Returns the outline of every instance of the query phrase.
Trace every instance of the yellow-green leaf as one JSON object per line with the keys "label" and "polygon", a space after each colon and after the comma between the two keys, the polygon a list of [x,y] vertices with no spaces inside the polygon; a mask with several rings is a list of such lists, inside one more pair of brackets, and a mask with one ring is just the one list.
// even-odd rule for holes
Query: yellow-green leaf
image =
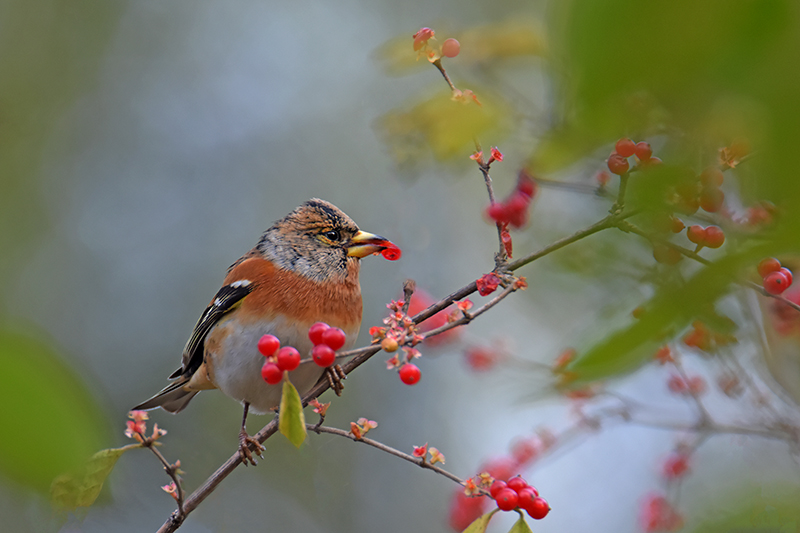
{"label": "yellow-green leaf", "polygon": [[0,426],[4,435],[0,440],[0,474],[26,486],[46,494],[52,481],[57,475],[79,468],[90,455],[102,447],[106,438],[106,419],[83,381],[42,338],[43,334],[36,332],[29,335],[7,329],[0,330],[0,404],[11,407],[0,410]]}
{"label": "yellow-green leaf", "polygon": [[305,421],[301,399],[295,387],[287,380],[284,381],[279,414],[279,430],[292,444],[298,447],[304,442],[307,433],[306,430]]}
{"label": "yellow-green leaf", "polygon": [[531,529],[525,520],[521,512],[520,513],[520,517],[517,521],[512,527],[509,531],[509,533],[532,533]]}
{"label": "yellow-green leaf", "polygon": [[118,448],[104,449],[94,454],[78,472],[63,474],[54,479],[50,489],[51,502],[56,509],[67,511],[72,511],[79,507],[88,507],[92,505],[99,495],[105,481],[121,455],[128,450],[140,447],[136,444]]}
{"label": "yellow-green leaf", "polygon": [[[408,163],[431,154],[438,160],[447,160],[457,157],[465,158],[475,150],[475,140],[493,145],[499,143],[506,135],[510,125],[512,113],[503,99],[490,91],[472,86],[462,86],[457,83],[464,96],[457,100],[453,100],[453,93],[446,88],[438,91],[432,96],[409,109],[392,111],[381,117],[377,126],[389,146],[398,164]],[[466,92],[468,88],[473,90],[479,104]]]}
{"label": "yellow-green leaf", "polygon": [[469,525],[462,533],[483,533],[485,532],[489,522],[494,515],[500,509],[494,509],[488,513],[484,514]]}

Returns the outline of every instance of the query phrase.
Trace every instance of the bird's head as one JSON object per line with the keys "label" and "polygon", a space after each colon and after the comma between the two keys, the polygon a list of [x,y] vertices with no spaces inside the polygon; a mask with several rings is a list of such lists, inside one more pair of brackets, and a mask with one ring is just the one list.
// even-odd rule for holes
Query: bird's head
{"label": "bird's head", "polygon": [[334,205],[326,201],[314,198],[307,201],[277,222],[265,232],[257,247],[259,252],[279,267],[298,273],[319,282],[345,279],[354,274],[357,276],[359,259],[395,246],[385,238],[362,231],[351,218]]}

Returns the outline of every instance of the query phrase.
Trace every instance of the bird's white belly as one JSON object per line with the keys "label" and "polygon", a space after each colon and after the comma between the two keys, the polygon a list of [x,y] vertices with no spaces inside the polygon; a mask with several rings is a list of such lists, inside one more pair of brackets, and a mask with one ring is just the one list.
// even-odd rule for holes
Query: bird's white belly
{"label": "bird's white belly", "polygon": [[[281,342],[281,346],[293,346],[299,351],[303,359],[308,358],[313,345],[308,337],[308,326],[274,320],[270,322],[242,325],[236,320],[222,320],[215,328],[224,327],[230,329],[221,344],[221,352],[226,355],[222,358],[215,358],[213,373],[213,382],[225,394],[243,403],[249,403],[251,412],[260,414],[279,407],[283,384],[268,385],[261,376],[261,369],[266,359],[258,350],[258,341],[263,335],[270,334],[277,336]],[[302,396],[314,386],[325,370],[312,362],[301,364],[295,371],[289,372],[289,378]],[[345,349],[354,343],[357,332],[349,336]],[[278,336],[277,330],[283,334]]]}

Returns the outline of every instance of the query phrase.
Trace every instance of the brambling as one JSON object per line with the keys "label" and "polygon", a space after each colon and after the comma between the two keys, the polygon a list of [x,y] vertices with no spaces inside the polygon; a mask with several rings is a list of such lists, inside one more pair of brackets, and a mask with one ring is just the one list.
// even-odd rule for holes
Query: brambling
{"label": "brambling", "polygon": [[[361,231],[352,219],[331,203],[318,199],[310,199],[264,232],[257,245],[230,266],[222,286],[200,317],[183,351],[181,367],[168,377],[175,381],[151,398],[132,409],[146,410],[158,407],[172,413],[179,413],[199,391],[216,388],[244,405],[239,451],[243,462],[255,464],[249,447],[260,453],[264,448],[246,432],[247,412],[264,413],[280,404],[281,386],[265,384],[260,371],[265,359],[257,349],[258,340],[265,334],[276,335],[284,346],[293,346],[302,353],[309,353],[313,345],[308,336],[309,327],[318,321],[343,329],[347,336],[346,350],[352,346],[358,334],[362,317],[362,303],[359,279],[360,259],[395,245],[382,237]],[[292,381],[301,395],[311,389],[326,371],[312,362],[303,364],[291,373]]]}

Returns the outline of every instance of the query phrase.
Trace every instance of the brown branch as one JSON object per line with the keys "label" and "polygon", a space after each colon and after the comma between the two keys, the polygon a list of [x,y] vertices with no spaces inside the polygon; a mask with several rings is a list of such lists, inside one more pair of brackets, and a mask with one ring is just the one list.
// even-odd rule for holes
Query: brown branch
{"label": "brown branch", "polygon": [[432,63],[440,72],[449,86],[452,92],[457,90],[457,89],[449,77],[441,63],[441,59],[434,60]]}
{"label": "brown branch", "polygon": [[324,426],[318,426],[307,424],[307,428],[318,433],[327,433],[337,435],[353,441],[362,443],[417,465],[423,468],[431,470],[463,486],[466,482],[448,471],[429,463],[423,458],[415,457],[379,442],[365,437],[358,439],[350,432],[341,429]]}
{"label": "brown branch", "polygon": [[[636,234],[650,241],[659,243],[676,250],[685,256],[706,266],[712,266],[713,262],[701,256],[696,252],[675,244],[667,239],[645,231],[628,222],[624,222],[619,225],[620,229],[624,231]],[[799,312],[800,312],[800,305],[790,300],[779,294],[777,295],[768,293],[763,286],[748,280],[744,280],[734,279],[734,282],[740,285],[751,289],[766,297],[769,297],[779,301]]]}
{"label": "brown branch", "polygon": [[154,432],[153,437],[147,438],[144,434],[137,432],[141,440],[140,445],[150,450],[158,459],[162,463],[164,470],[176,486],[176,493],[175,497],[178,507],[174,514],[176,519],[181,522],[185,519],[184,504],[185,494],[180,477],[178,475],[178,463],[173,464],[168,462],[161,452],[156,447],[159,443],[157,442],[158,434]]}

